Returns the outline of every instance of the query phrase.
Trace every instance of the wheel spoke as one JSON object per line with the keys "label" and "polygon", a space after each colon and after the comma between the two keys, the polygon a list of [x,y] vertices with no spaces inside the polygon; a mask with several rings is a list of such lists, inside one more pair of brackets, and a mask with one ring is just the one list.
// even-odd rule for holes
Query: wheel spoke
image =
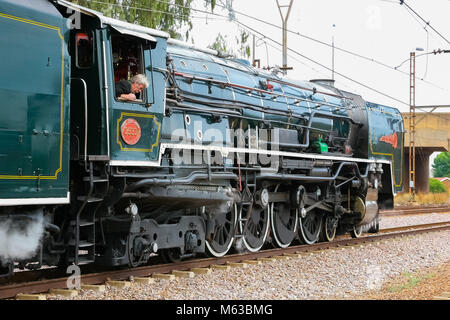
{"label": "wheel spoke", "polygon": [[330,242],[334,240],[336,234],[337,226],[335,218],[332,216],[325,216],[324,218],[323,229],[320,237],[322,241],[326,241]]}
{"label": "wheel spoke", "polygon": [[315,212],[309,212],[305,218],[299,218],[299,234],[301,242],[307,244],[312,244],[318,241],[321,227],[322,225],[322,215]]}
{"label": "wheel spoke", "polygon": [[[249,215],[248,221],[239,221],[241,231],[244,235],[243,240],[244,245],[246,249],[252,252],[258,251],[264,244],[267,236],[269,224],[269,207],[263,208],[255,204],[252,207],[252,211]],[[241,218],[246,218],[249,207],[245,205],[241,210]],[[245,227],[245,230],[242,229]]]}
{"label": "wheel spoke", "polygon": [[219,239],[219,244],[223,245],[225,243],[225,239],[224,232],[223,228],[220,228]]}
{"label": "wheel spoke", "polygon": [[212,256],[219,257],[224,256],[228,252],[232,245],[234,239],[234,235],[235,225],[237,217],[237,205],[233,204],[230,208],[230,212],[221,212],[215,213],[216,216],[215,221],[216,225],[214,229],[214,233],[212,239],[206,241],[206,245],[207,253]]}
{"label": "wheel spoke", "polygon": [[271,223],[273,236],[275,243],[278,247],[285,248],[289,246],[294,239],[296,234],[297,222],[298,215],[297,210],[291,208],[283,203],[272,203]]}
{"label": "wheel spoke", "polygon": [[350,232],[351,237],[353,238],[357,238],[361,236],[363,227],[361,226],[355,226]]}

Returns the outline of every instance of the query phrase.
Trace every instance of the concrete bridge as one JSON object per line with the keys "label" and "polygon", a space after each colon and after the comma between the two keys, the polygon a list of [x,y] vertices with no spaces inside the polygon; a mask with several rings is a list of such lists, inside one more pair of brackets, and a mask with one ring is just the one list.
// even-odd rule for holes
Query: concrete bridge
{"label": "concrete bridge", "polygon": [[[416,190],[419,192],[428,192],[429,186],[429,157],[434,152],[442,152],[450,150],[450,113],[424,112],[416,112],[415,152],[416,182]],[[403,169],[404,167],[403,182],[404,190],[408,192],[409,184],[409,113],[402,113],[405,129],[404,154],[404,160]]]}

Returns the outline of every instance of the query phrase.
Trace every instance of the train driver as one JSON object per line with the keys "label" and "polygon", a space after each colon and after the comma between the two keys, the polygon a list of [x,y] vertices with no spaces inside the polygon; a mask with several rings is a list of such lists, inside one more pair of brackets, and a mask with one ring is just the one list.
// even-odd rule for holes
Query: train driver
{"label": "train driver", "polygon": [[142,91],[149,86],[149,82],[145,75],[141,74],[134,75],[130,80],[122,80],[116,83],[115,84],[115,90],[116,98],[119,98],[121,100],[131,101],[135,101]]}

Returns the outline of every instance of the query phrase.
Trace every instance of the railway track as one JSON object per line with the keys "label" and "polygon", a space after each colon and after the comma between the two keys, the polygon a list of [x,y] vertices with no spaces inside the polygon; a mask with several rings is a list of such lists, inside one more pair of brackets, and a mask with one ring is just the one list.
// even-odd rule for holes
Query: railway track
{"label": "railway track", "polygon": [[[245,261],[259,260],[273,257],[279,259],[283,259],[315,251],[336,248],[343,248],[360,244],[370,243],[393,238],[409,236],[423,233],[450,230],[450,222],[441,222],[437,223],[383,229],[377,234],[364,236],[356,239],[344,236],[338,237],[334,242],[323,242],[310,245],[302,245],[289,247],[285,249],[278,248],[265,250],[255,253],[246,253],[234,254],[219,258],[208,258],[184,261],[178,263],[164,264],[145,266],[129,269],[124,269],[103,271],[84,269],[81,273],[81,283],[85,285],[101,284],[110,281],[128,280],[131,276],[135,278],[142,277],[148,277],[157,274],[167,274],[176,271],[184,271],[196,268],[209,268],[222,265],[231,265]],[[38,271],[19,272],[7,283],[0,284],[0,299],[14,298],[19,294],[26,294],[45,293],[52,289],[63,289],[67,288],[67,284],[68,276],[64,274],[65,270],[57,269],[46,269]]]}
{"label": "railway track", "polygon": [[405,215],[420,214],[437,213],[450,212],[450,208],[449,204],[444,206],[438,206],[416,207],[400,207],[393,210],[380,210],[380,215],[383,216],[398,216]]}

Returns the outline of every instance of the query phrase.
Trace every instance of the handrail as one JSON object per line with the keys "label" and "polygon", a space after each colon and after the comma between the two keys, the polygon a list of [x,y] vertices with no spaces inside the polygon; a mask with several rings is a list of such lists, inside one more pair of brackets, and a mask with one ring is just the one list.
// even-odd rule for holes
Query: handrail
{"label": "handrail", "polygon": [[[200,81],[213,83],[218,85],[223,88],[228,87],[236,88],[240,89],[245,90],[249,93],[256,92],[260,94],[265,94],[269,95],[273,98],[281,97],[294,100],[293,104],[297,104],[303,101],[309,103],[323,105],[336,108],[347,109],[346,107],[340,105],[327,102],[319,101],[315,101],[311,99],[296,96],[288,95],[284,93],[279,93],[258,88],[246,86],[244,85],[226,82],[219,80],[211,78],[206,78],[183,72],[173,71],[173,75],[187,79],[190,81]],[[326,93],[320,93],[327,95],[332,96],[332,94]],[[275,82],[272,78],[267,80]],[[284,85],[288,85],[295,86],[287,83]],[[344,100],[348,98],[343,97]]]}
{"label": "handrail", "polygon": [[110,133],[109,112],[109,93],[107,68],[106,53],[106,43],[104,38],[102,41],[103,67],[104,71],[104,83],[105,103],[105,110],[106,128],[107,150],[107,156],[110,157]]}
{"label": "handrail", "polygon": [[71,80],[79,80],[82,82],[84,89],[84,110],[85,108],[84,117],[85,122],[84,139],[84,160],[86,163],[87,159],[87,149],[88,129],[88,112],[87,93],[87,85],[85,80],[81,78],[71,78]]}

